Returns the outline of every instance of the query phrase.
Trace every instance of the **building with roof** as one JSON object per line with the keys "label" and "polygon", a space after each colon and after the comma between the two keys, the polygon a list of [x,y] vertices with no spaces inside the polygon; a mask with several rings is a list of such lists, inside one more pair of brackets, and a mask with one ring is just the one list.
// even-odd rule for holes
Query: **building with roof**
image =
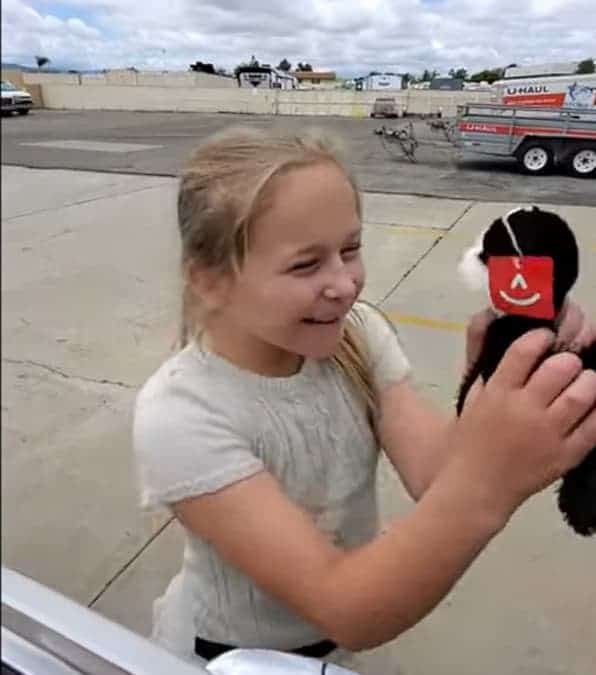
{"label": "building with roof", "polygon": [[404,80],[401,74],[390,72],[377,72],[373,71],[366,76],[355,78],[355,86],[356,90],[368,90],[383,91],[400,90],[404,88]]}
{"label": "building with roof", "polygon": [[340,85],[339,84],[335,71],[293,71],[292,74],[298,82],[299,89],[333,89]]}
{"label": "building with roof", "polygon": [[444,78],[438,77],[431,80],[429,88],[431,90],[456,91],[461,91],[464,87],[464,80],[457,78]]}
{"label": "building with roof", "polygon": [[271,88],[278,89],[295,89],[299,83],[293,74],[274,68],[267,64],[259,66],[245,66],[239,67],[236,71],[236,75],[239,87],[256,88],[267,89]]}

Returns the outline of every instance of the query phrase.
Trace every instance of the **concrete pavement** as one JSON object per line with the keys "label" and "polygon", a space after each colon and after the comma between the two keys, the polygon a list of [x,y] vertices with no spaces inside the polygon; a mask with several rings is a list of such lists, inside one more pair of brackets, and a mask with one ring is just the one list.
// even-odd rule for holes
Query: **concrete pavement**
{"label": "concrete pavement", "polygon": [[[130,412],[136,389],[167,355],[176,331],[179,304],[173,179],[88,172],[35,170],[3,166],[2,256],[3,346],[2,399],[2,492],[3,562],[144,633],[149,629],[151,603],[180,565],[181,533],[177,524],[144,516],[138,509],[130,445]],[[596,584],[596,541],[577,538],[565,527],[555,507],[551,489],[525,506],[432,615],[395,642],[360,658],[362,673],[388,671],[398,662],[403,674],[484,675],[592,675],[596,656]],[[367,193],[364,197],[366,229],[364,253],[369,275],[364,297],[381,304],[395,321],[421,388],[442,406],[450,407],[459,378],[464,321],[482,300],[464,291],[455,278],[456,259],[478,231],[514,204]],[[556,206],[574,225],[582,250],[582,276],[574,296],[596,315],[596,209],[576,206]],[[412,506],[385,465],[380,474],[380,501],[385,517],[406,512]]]}

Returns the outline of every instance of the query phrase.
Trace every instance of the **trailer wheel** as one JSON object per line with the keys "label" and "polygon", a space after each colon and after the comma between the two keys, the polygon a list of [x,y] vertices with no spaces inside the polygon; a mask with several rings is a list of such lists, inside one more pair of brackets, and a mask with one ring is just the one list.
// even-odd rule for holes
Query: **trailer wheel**
{"label": "trailer wheel", "polygon": [[549,172],[552,168],[554,163],[554,157],[552,149],[547,143],[541,142],[535,142],[529,144],[522,148],[518,156],[518,160],[526,173],[534,175],[542,175]]}
{"label": "trailer wheel", "polygon": [[565,163],[567,169],[570,174],[577,177],[586,178],[596,176],[596,146],[592,147],[584,146],[573,150],[567,157]]}

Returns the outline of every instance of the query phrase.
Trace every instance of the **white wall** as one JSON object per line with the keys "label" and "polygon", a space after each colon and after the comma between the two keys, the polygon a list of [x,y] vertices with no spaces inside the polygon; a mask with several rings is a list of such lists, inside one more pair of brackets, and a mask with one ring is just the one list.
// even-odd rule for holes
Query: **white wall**
{"label": "white wall", "polygon": [[[341,90],[314,90],[306,91],[302,90],[286,91],[279,92],[277,106],[278,114],[303,115],[334,115],[356,117],[369,117],[377,92]],[[405,97],[396,96],[396,103],[406,106]]]}
{"label": "white wall", "polygon": [[[42,84],[43,99],[47,108],[66,109],[99,109],[116,110],[226,112],[291,115],[332,115],[356,117],[368,117],[379,92],[372,91],[318,90],[305,91],[297,90],[253,89],[234,87],[209,88],[176,84],[186,80],[169,79],[167,86],[149,85],[127,85],[118,77],[119,84],[107,83],[94,76],[84,76],[80,87],[69,84]],[[399,107],[411,114],[425,114],[436,113],[441,109],[445,116],[455,115],[457,105],[467,102],[490,101],[490,94],[485,92],[450,92],[415,90],[405,90],[391,93]]]}
{"label": "white wall", "polygon": [[212,89],[181,87],[134,86],[106,84],[102,86],[81,86],[77,87],[66,85],[42,85],[45,107],[57,109],[90,109],[156,111],[238,112],[240,113],[275,114],[275,90],[256,91],[237,88],[233,89]]}
{"label": "white wall", "polygon": [[408,100],[407,109],[410,114],[434,114],[441,110],[444,116],[454,116],[456,113],[457,106],[465,103],[482,102],[491,102],[491,92],[471,91],[447,91],[413,90],[407,90]]}
{"label": "white wall", "polygon": [[81,85],[86,86],[95,86],[97,85],[102,86],[107,84],[105,75],[100,73],[96,74],[82,74],[80,77],[81,81]]}
{"label": "white wall", "polygon": [[225,88],[238,88],[236,78],[187,71],[169,72],[123,70],[109,70],[104,73],[88,74],[51,73],[38,72],[23,73],[25,83],[37,84],[106,85],[135,86],[182,87],[199,87],[212,89]]}
{"label": "white wall", "polygon": [[198,73],[190,71],[186,72],[167,72],[144,71],[138,72],[136,84],[140,86],[190,87],[201,87],[210,89],[219,88],[239,88],[235,78],[221,76],[204,73]]}
{"label": "white wall", "polygon": [[47,84],[67,84],[76,85],[80,84],[79,74],[75,73],[48,73],[41,71],[36,72],[22,72],[24,84],[38,84],[42,85]]}

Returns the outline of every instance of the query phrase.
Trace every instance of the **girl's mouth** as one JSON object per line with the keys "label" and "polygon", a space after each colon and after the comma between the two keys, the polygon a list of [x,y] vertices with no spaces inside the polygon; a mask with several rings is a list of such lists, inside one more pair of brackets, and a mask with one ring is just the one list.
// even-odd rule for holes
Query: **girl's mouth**
{"label": "girl's mouth", "polygon": [[308,318],[301,320],[305,323],[312,325],[331,325],[339,322],[341,318],[335,317],[337,318],[325,319],[320,319]]}

